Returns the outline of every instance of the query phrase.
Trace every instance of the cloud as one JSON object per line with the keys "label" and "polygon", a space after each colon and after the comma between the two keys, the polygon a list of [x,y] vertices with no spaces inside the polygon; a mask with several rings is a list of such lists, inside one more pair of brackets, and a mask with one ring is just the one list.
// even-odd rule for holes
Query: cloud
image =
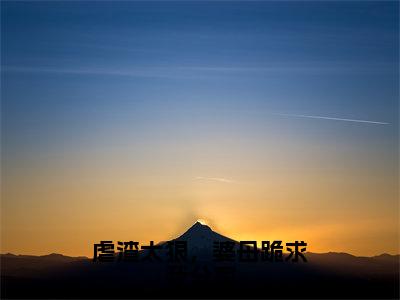
{"label": "cloud", "polygon": [[385,122],[368,120],[354,119],[342,118],[323,116],[306,115],[298,114],[288,114],[278,113],[274,113],[274,115],[289,117],[305,118],[318,119],[326,120],[341,121],[349,122],[364,123],[380,125],[388,125],[391,123]]}
{"label": "cloud", "polygon": [[219,177],[197,177],[194,179],[198,180],[215,181],[225,183],[234,183],[234,181],[230,179]]}
{"label": "cloud", "polygon": [[138,77],[159,77],[164,78],[177,77],[171,72],[167,72],[169,70],[162,68],[139,67],[132,69],[127,70],[108,68],[92,68],[88,67],[68,68],[59,68],[37,67],[30,67],[8,66],[2,67],[2,71],[11,72],[34,73],[68,74],[73,75],[100,75],[115,76]]}
{"label": "cloud", "polygon": [[175,78],[179,79],[192,78],[218,78],[228,76],[265,76],[279,74],[315,74],[337,72],[341,73],[358,72],[375,72],[392,70],[390,64],[378,63],[359,64],[343,63],[323,63],[307,62],[299,63],[277,62],[257,66],[239,65],[230,66],[222,65],[167,65],[149,66],[139,65],[127,67],[117,68],[110,66],[95,67],[91,66],[44,66],[2,65],[2,72],[37,73],[42,73],[80,75],[99,75],[112,76],[162,78]]}

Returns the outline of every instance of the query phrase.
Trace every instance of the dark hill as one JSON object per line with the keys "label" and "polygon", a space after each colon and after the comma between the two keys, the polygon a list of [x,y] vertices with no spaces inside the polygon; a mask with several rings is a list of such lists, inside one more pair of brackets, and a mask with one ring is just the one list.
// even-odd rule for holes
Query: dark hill
{"label": "dark hill", "polygon": [[174,241],[187,241],[189,258],[185,263],[168,261],[166,242],[157,244],[163,248],[158,251],[161,261],[141,261],[149,252],[141,250],[138,262],[94,262],[88,257],[70,257],[58,254],[38,256],[5,254],[1,255],[1,298],[221,298],[388,298],[399,298],[399,255],[384,254],[372,257],[358,257],[345,253],[305,253],[309,262],[241,262],[236,259],[232,262],[219,262],[213,260],[213,242],[230,241],[237,247],[238,242],[213,231],[210,227],[196,223]]}

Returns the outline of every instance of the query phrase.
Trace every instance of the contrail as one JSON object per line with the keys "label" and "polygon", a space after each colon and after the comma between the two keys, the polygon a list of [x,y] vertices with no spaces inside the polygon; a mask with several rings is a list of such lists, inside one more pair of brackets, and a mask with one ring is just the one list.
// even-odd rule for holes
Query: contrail
{"label": "contrail", "polygon": [[210,177],[199,177],[201,176],[194,178],[197,180],[208,180],[221,182],[228,183],[232,183],[235,181],[226,178]]}
{"label": "contrail", "polygon": [[383,125],[388,125],[391,123],[366,120],[354,119],[340,118],[321,116],[306,115],[296,114],[288,114],[278,113],[274,113],[274,115],[286,116],[291,117],[305,118],[320,119],[328,120],[341,121],[351,122],[364,123],[374,124]]}

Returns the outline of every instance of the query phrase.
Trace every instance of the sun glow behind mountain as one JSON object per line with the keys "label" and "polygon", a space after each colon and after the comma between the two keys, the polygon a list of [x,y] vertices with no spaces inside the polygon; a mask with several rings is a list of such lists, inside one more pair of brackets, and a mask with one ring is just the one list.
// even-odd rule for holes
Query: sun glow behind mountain
{"label": "sun glow behind mountain", "polygon": [[207,221],[204,219],[197,219],[197,223],[198,222],[202,225],[208,225]]}

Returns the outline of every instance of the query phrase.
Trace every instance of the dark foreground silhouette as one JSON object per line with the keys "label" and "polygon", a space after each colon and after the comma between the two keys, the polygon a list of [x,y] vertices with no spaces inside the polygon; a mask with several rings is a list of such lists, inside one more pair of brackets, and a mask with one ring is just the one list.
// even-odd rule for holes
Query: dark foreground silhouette
{"label": "dark foreground silhouette", "polygon": [[[7,298],[379,298],[399,298],[399,255],[384,254],[373,257],[357,257],[344,253],[332,253],[318,254],[306,252],[308,263],[276,262],[217,262],[212,259],[213,241],[233,241],[213,231],[207,226],[197,223],[176,240],[187,241],[189,258],[195,255],[195,260],[190,259],[185,263],[167,262],[166,253],[161,252],[162,261],[116,262],[95,262],[85,257],[69,257],[58,254],[42,256],[33,256],[6,254],[1,255],[1,298]],[[143,250],[139,256],[144,257],[147,253]]]}

